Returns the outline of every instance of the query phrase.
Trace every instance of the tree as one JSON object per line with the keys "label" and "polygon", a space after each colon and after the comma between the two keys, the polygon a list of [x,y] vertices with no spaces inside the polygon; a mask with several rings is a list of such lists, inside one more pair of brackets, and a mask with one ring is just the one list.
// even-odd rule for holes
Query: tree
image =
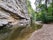
{"label": "tree", "polygon": [[[52,7],[49,6],[52,6],[51,2],[52,4],[52,0],[36,0],[35,2],[35,6],[37,4],[36,8],[37,8],[38,13],[41,13],[42,17],[41,15],[41,20],[46,23],[52,20],[53,22],[52,16],[53,12],[51,15],[52,10],[53,10]],[[50,7],[51,9],[51,10],[49,9]],[[48,12],[48,10],[49,10],[49,11]],[[51,18],[51,19],[50,20],[50,18]]]}

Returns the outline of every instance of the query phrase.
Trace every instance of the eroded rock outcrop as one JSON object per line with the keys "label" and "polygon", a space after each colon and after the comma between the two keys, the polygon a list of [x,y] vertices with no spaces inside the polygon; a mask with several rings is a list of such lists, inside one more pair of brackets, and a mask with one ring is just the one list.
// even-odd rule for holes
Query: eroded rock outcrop
{"label": "eroded rock outcrop", "polygon": [[[29,25],[30,24],[30,17],[28,16],[27,5],[26,5],[26,0],[0,0],[0,30],[1,31],[0,34],[3,33],[2,30],[4,31],[3,29],[5,29],[6,30],[6,27],[8,31],[4,32],[4,34],[2,34],[3,35],[1,39],[1,35],[0,35],[0,40],[4,40],[5,38],[4,38],[4,35],[7,37],[7,34],[9,34],[14,28],[17,28],[21,26],[21,27],[27,27],[27,25]],[[8,33],[9,30],[11,31]],[[3,27],[4,27],[4,28]],[[5,35],[6,34],[6,35]]]}
{"label": "eroded rock outcrop", "polygon": [[[13,22],[11,21],[15,22],[13,21],[20,19],[22,20],[25,19],[26,22],[29,18],[28,15],[28,13],[26,5],[26,1],[22,0],[0,0],[0,19],[4,20],[3,19],[9,20],[7,21],[9,22]],[[16,17],[16,18],[15,19],[15,17]]]}

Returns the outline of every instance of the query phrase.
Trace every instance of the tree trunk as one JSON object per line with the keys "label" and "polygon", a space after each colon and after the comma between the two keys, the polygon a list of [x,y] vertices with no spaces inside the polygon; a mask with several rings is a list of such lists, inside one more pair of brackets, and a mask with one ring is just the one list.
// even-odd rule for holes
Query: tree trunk
{"label": "tree trunk", "polygon": [[[53,0],[52,1],[52,9],[53,7]],[[53,8],[52,10],[52,17],[53,15]]]}

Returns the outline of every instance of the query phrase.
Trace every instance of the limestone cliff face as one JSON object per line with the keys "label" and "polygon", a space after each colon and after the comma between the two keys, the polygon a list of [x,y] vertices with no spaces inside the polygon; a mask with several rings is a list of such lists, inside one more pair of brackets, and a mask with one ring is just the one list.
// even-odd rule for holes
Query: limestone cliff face
{"label": "limestone cliff face", "polygon": [[[27,8],[26,1],[27,0],[0,0],[0,29],[1,31],[3,27],[6,28],[4,27],[8,28],[13,29],[11,28],[16,28],[21,26],[25,27],[26,26],[30,23],[30,16],[29,18]],[[3,35],[1,38],[0,36],[0,40],[5,39],[3,38],[4,36],[5,35],[9,34],[7,33],[1,35]],[[9,30],[7,32],[10,30],[6,29]]]}
{"label": "limestone cliff face", "polygon": [[[11,23],[13,26],[15,23],[18,23],[19,24],[18,21],[23,21],[24,18],[24,22],[27,22],[30,19],[28,15],[27,6],[26,6],[26,0],[0,0],[0,26],[2,26],[3,24]],[[24,25],[23,23],[22,25]],[[2,23],[1,20],[2,20]],[[5,20],[5,21],[4,20]],[[5,23],[4,23],[5,22]]]}

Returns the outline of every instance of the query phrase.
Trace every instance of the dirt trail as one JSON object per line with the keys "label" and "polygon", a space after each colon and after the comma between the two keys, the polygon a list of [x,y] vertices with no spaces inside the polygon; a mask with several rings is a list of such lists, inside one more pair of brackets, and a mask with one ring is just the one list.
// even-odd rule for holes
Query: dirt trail
{"label": "dirt trail", "polygon": [[40,30],[33,32],[31,36],[28,40],[53,40],[53,24],[44,24],[42,28]]}

